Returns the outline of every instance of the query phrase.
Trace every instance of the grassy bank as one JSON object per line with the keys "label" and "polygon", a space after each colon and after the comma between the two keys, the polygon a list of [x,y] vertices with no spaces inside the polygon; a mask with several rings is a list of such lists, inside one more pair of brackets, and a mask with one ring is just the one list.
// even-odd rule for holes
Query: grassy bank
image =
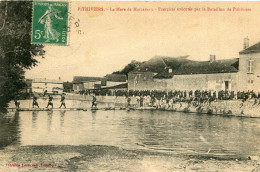
{"label": "grassy bank", "polygon": [[126,150],[115,147],[107,146],[27,146],[23,147],[15,146],[10,146],[0,151],[0,171],[63,171],[139,171],[213,171],[260,171],[260,162],[258,161],[233,159],[226,159],[205,157],[193,156],[181,156],[165,153],[152,152],[140,150]]}

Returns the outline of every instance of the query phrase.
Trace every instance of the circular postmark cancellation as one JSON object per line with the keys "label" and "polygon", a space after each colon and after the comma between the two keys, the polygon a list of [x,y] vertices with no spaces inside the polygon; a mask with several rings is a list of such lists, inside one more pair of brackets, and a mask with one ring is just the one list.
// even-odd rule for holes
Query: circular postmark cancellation
{"label": "circular postmark cancellation", "polygon": [[32,37],[31,42],[34,44],[46,44],[63,45],[67,45],[68,41],[68,37],[67,33],[68,27],[69,2],[46,1],[34,1],[33,4],[33,9],[32,30]]}

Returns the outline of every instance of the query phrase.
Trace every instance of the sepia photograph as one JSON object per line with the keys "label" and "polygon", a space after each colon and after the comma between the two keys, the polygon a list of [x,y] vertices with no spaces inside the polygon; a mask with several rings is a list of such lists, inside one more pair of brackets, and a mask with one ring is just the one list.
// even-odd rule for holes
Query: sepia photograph
{"label": "sepia photograph", "polygon": [[23,1],[0,1],[0,171],[75,171],[162,172],[173,171],[194,172],[222,171],[229,172],[260,172],[260,30],[260,19],[260,3],[251,1],[132,1],[42,0]]}

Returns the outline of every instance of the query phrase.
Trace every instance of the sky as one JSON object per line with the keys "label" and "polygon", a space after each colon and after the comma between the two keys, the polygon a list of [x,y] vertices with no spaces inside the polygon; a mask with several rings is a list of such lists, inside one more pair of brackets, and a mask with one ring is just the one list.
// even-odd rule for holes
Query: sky
{"label": "sky", "polygon": [[[70,21],[69,43],[67,46],[47,45],[44,48],[46,52],[44,59],[37,57],[40,63],[33,69],[26,72],[26,78],[39,78],[58,79],[60,76],[63,81],[72,81],[73,76],[102,76],[120,70],[133,60],[142,61],[148,60],[154,56],[167,56],[174,57],[188,55],[190,60],[209,60],[209,54],[215,54],[217,59],[239,58],[239,53],[243,48],[243,41],[246,36],[250,39],[249,44],[252,45],[260,41],[260,21],[257,16],[260,14],[260,4],[257,2],[80,2],[74,1],[70,3],[70,14],[73,18]],[[79,7],[103,7],[106,11],[79,11]],[[202,8],[209,8],[231,8],[232,11],[202,11]],[[139,8],[153,9],[153,11],[133,11],[134,7]],[[233,11],[234,7],[251,9],[251,11]],[[131,8],[131,11],[109,11],[118,8]],[[159,6],[161,8],[175,8],[175,11],[158,11]],[[177,8],[193,8],[193,11],[178,11]],[[76,27],[75,21],[79,23],[79,27]],[[201,11],[194,11],[195,8],[199,8]]]}

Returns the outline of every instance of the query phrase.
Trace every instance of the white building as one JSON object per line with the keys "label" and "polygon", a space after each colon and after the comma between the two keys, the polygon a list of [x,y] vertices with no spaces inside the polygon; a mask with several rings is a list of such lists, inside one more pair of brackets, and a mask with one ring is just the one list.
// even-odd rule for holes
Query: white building
{"label": "white building", "polygon": [[32,82],[32,93],[38,93],[43,94],[45,92],[52,94],[62,94],[63,92],[63,83],[64,82],[55,80],[41,79],[33,79]]}

